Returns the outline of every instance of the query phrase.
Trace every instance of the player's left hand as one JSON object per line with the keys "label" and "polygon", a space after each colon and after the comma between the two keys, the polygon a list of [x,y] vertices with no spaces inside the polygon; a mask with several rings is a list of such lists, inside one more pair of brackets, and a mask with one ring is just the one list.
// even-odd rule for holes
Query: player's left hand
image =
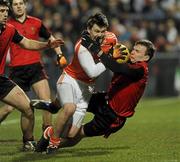
{"label": "player's left hand", "polygon": [[64,41],[61,39],[59,38],[52,41],[50,39],[48,42],[48,47],[50,48],[54,48],[58,47],[62,45],[64,45]]}
{"label": "player's left hand", "polygon": [[100,46],[100,42],[101,40],[97,38],[97,40],[96,41],[92,40],[88,32],[86,31],[85,30],[82,34],[81,39],[81,45],[82,45],[86,48],[91,52],[94,54],[100,53],[98,52],[101,50]]}
{"label": "player's left hand", "polygon": [[118,43],[114,46],[113,54],[112,55],[114,59],[119,60],[119,63],[123,63],[128,61],[127,60],[129,59],[129,56],[130,54],[128,49],[125,45]]}
{"label": "player's left hand", "polygon": [[57,65],[58,65],[62,68],[63,68],[67,65],[67,61],[64,55],[62,54],[57,54]]}

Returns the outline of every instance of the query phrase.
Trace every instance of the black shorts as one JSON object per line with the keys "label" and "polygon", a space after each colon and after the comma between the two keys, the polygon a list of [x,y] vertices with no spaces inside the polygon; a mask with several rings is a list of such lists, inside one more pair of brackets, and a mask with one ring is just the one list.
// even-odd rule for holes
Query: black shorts
{"label": "black shorts", "polygon": [[[86,136],[97,136],[109,134],[114,133],[120,129],[122,128],[125,123],[126,119],[125,117],[121,117],[116,114],[109,106],[105,98],[106,94],[104,93],[96,93],[98,94],[93,94],[93,95],[90,100],[88,107],[88,112],[92,112],[94,114],[94,118],[89,122],[84,125],[84,132]],[[118,120],[118,124],[117,122]],[[113,128],[112,126],[113,124]]]}
{"label": "black shorts", "polygon": [[4,76],[0,76],[0,99],[2,99],[8,95],[8,93],[17,85],[15,83],[6,77]]}
{"label": "black shorts", "polygon": [[22,66],[11,67],[10,69],[9,78],[15,82],[18,85],[25,91],[29,91],[32,85],[37,82],[41,80],[46,79],[48,78],[46,73],[41,63],[33,63],[35,64],[31,64]]}

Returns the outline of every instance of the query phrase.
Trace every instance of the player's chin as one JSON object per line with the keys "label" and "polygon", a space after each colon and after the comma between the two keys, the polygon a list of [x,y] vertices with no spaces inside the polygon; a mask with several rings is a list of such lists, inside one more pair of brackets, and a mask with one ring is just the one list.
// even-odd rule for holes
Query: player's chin
{"label": "player's chin", "polygon": [[5,19],[0,23],[3,25],[5,25],[7,21],[7,19]]}

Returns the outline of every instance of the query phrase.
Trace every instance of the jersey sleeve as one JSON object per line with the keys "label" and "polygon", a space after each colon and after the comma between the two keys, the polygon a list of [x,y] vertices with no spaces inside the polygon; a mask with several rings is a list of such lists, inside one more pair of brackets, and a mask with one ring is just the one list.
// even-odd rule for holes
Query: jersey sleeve
{"label": "jersey sleeve", "polygon": [[49,39],[49,38],[51,35],[50,31],[42,24],[41,25],[39,33],[39,36],[45,39]]}
{"label": "jersey sleeve", "polygon": [[79,50],[78,57],[79,61],[81,66],[85,72],[90,78],[94,78],[98,76],[107,69],[105,67],[103,64],[104,63],[98,62],[100,63],[95,63],[95,62],[91,54],[85,47],[81,45]]}
{"label": "jersey sleeve", "polygon": [[23,36],[19,34],[17,30],[15,30],[14,37],[13,35],[12,42],[13,42],[17,44],[17,43],[21,42],[21,41],[23,38]]}
{"label": "jersey sleeve", "polygon": [[121,75],[125,75],[133,79],[137,79],[138,80],[142,78],[144,74],[144,68],[140,66],[136,66],[136,67],[130,64],[131,63],[126,63],[120,64],[115,61],[111,56],[104,54],[100,57],[102,63],[107,67],[113,72],[123,74]]}

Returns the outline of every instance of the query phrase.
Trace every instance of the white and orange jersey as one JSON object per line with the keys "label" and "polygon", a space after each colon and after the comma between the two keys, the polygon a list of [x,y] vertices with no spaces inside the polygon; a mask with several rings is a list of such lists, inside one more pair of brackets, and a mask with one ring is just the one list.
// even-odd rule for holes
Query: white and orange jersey
{"label": "white and orange jersey", "polygon": [[[95,78],[99,76],[100,74],[106,70],[105,66],[100,62],[98,61],[98,57],[96,55],[92,56],[92,55],[85,47],[81,45],[81,39],[76,43],[75,47],[75,51],[73,59],[69,65],[64,69],[66,73],[72,77],[72,78],[77,79],[86,83],[90,83],[94,82]],[[97,61],[98,63],[96,63]]]}

